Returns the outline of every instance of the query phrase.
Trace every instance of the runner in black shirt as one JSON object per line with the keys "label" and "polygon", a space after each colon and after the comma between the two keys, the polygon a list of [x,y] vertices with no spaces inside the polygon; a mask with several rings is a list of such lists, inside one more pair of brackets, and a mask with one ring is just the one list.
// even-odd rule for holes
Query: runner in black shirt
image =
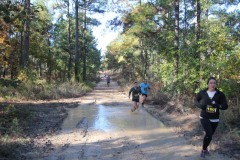
{"label": "runner in black shirt", "polygon": [[205,155],[210,155],[208,149],[208,147],[212,139],[212,137],[218,125],[219,121],[219,116],[220,110],[226,110],[228,107],[227,101],[225,96],[223,92],[219,91],[216,87],[216,80],[214,77],[210,77],[207,82],[208,86],[209,87],[199,92],[196,96],[195,101],[195,105],[199,108],[201,109],[200,117],[200,121],[205,131],[205,136],[203,140],[203,144],[201,153],[201,157],[205,158]]}
{"label": "runner in black shirt", "polygon": [[134,82],[134,87],[131,88],[129,92],[129,99],[131,94],[132,94],[132,99],[133,103],[131,111],[134,112],[139,106],[139,95],[141,94],[141,90],[137,83],[138,82]]}
{"label": "runner in black shirt", "polygon": [[110,84],[110,81],[111,79],[109,75],[108,75],[106,79],[107,79],[107,85],[109,88]]}

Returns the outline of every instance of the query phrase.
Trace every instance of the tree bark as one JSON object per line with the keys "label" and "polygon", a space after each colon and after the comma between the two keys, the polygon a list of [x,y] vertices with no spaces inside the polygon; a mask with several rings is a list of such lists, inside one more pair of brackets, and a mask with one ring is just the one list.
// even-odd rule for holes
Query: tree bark
{"label": "tree bark", "polygon": [[186,5],[186,0],[184,0],[184,33],[183,40],[185,45],[186,43],[186,38],[185,38],[187,34],[187,5],[186,7],[187,3]]}
{"label": "tree bark", "polygon": [[22,68],[24,66],[23,63],[23,33],[21,30],[20,37],[20,53],[19,60],[19,64]]}
{"label": "tree bark", "polygon": [[67,4],[68,6],[68,50],[69,54],[68,67],[68,80],[72,79],[71,78],[72,63],[72,59],[71,46],[71,31],[70,27],[71,25],[70,20],[71,22],[70,15],[70,0],[68,0]]}
{"label": "tree bark", "polygon": [[30,0],[26,0],[25,4],[26,6],[26,16],[27,16],[25,24],[25,28],[24,43],[24,49],[23,62],[23,66],[21,67],[25,68],[27,64],[29,56],[29,48],[30,44],[28,43],[30,43],[29,39],[30,35]]}
{"label": "tree bark", "polygon": [[87,48],[87,44],[86,29],[87,25],[86,18],[86,8],[87,10],[86,6],[87,8],[86,0],[84,0],[84,27],[83,34],[84,38],[83,36],[84,40],[84,50],[82,58],[83,62],[83,76],[82,74],[83,78],[84,83],[86,80],[86,60]]}
{"label": "tree bark", "polygon": [[48,83],[51,83],[52,71],[52,59],[50,47],[50,39],[48,39],[49,50],[48,53],[48,60],[47,64],[48,68]]}
{"label": "tree bark", "polygon": [[3,77],[4,79],[7,73],[7,70],[4,66],[3,71]]}
{"label": "tree bark", "polygon": [[200,4],[199,0],[196,0],[196,14],[195,12],[196,16],[195,31],[196,48],[196,57],[199,58],[200,58],[200,54],[198,50],[198,46],[199,48],[198,44],[200,37],[200,21],[201,11]]}
{"label": "tree bark", "polygon": [[[196,16],[195,31],[195,45],[196,43],[195,47],[196,45],[195,50],[195,54],[194,58],[195,58],[197,62],[196,69],[197,74],[200,75],[201,68],[201,57],[200,53],[201,54],[199,50],[199,46],[200,34],[200,29],[201,13],[200,0],[196,0],[196,13],[195,11]],[[197,79],[198,83],[196,84],[200,84],[199,82],[201,82],[201,78],[199,75],[198,81]],[[198,87],[197,85],[196,87]]]}
{"label": "tree bark", "polygon": [[174,44],[175,48],[175,57],[174,55],[175,59],[175,78],[178,79],[179,65],[179,0],[175,0],[175,40]]}
{"label": "tree bark", "polygon": [[78,4],[78,0],[76,0],[75,5],[75,16],[76,20],[74,21],[76,21],[75,34],[75,79],[78,83],[80,81],[79,72],[79,49],[78,45],[79,31],[79,27],[78,12],[78,8],[79,8]]}

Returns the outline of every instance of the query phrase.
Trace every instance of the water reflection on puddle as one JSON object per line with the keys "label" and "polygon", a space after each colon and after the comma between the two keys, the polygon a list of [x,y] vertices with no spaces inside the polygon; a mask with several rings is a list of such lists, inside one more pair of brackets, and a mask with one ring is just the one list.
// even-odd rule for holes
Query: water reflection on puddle
{"label": "water reflection on puddle", "polygon": [[77,124],[82,118],[86,117],[88,121],[88,125],[89,129],[94,129],[107,131],[108,132],[122,130],[146,130],[164,127],[162,123],[151,116],[146,112],[140,108],[139,110],[132,113],[130,111],[130,106],[116,106],[92,105],[80,105],[80,106],[76,108],[70,109],[68,117],[65,120],[62,126],[63,131],[64,130],[70,130],[75,128]]}

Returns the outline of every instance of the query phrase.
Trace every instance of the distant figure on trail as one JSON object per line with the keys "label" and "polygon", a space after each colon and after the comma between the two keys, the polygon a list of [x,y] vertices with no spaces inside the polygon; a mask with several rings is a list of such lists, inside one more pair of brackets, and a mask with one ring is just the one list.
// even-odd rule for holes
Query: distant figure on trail
{"label": "distant figure on trail", "polygon": [[212,139],[212,137],[218,125],[219,121],[219,110],[226,110],[228,107],[227,101],[225,96],[223,92],[219,91],[216,87],[216,80],[214,77],[210,77],[207,82],[208,88],[205,89],[199,92],[196,96],[194,102],[195,106],[196,106],[201,109],[200,117],[200,121],[205,131],[205,136],[203,140],[203,144],[202,149],[200,156],[204,159],[206,155],[210,155],[208,148],[209,145]]}
{"label": "distant figure on trail", "polygon": [[110,84],[110,81],[111,79],[109,75],[108,75],[106,79],[107,79],[107,85],[109,88]]}
{"label": "distant figure on trail", "polygon": [[150,88],[150,86],[147,82],[147,79],[144,79],[144,80],[140,85],[142,95],[141,98],[142,107],[144,107],[144,104],[148,95],[148,92]]}
{"label": "distant figure on trail", "polygon": [[141,90],[137,83],[138,82],[134,82],[134,86],[130,89],[129,94],[129,99],[131,94],[132,94],[132,103],[133,101],[132,106],[132,107],[131,111],[134,112],[139,106],[139,95],[141,94]]}

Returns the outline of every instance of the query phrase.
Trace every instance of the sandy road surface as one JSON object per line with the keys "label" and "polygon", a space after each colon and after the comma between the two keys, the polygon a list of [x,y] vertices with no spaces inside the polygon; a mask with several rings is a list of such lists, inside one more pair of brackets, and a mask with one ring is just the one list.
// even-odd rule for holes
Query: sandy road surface
{"label": "sandy road surface", "polygon": [[[94,90],[94,91],[81,98],[81,102],[76,109],[69,109],[69,113],[68,117],[63,124],[62,130],[52,136],[42,138],[41,142],[48,146],[47,149],[40,153],[36,153],[32,154],[30,159],[53,160],[162,160],[199,160],[199,152],[184,139],[175,134],[172,128],[165,127],[163,124],[152,117],[142,109],[133,113],[130,112],[130,106],[131,102],[128,98],[127,95],[120,91],[120,89],[116,82],[111,82],[111,86],[107,88],[105,81],[101,81]],[[227,158],[215,153],[210,157],[205,158],[207,159],[216,160],[227,159]]]}

